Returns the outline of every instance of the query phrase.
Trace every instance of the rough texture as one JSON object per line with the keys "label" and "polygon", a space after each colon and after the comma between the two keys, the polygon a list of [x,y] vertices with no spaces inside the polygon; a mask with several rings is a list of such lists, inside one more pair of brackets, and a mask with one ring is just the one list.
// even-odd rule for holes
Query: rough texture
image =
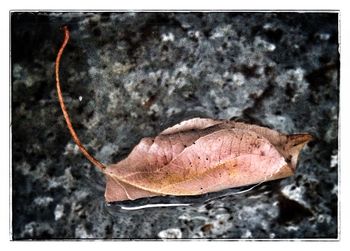
{"label": "rough texture", "polygon": [[[338,182],[338,117],[339,67],[337,14],[314,13],[81,13],[11,13],[12,93],[12,230],[14,239],[83,238],[301,238],[337,238]],[[198,116],[222,119],[240,119],[265,125],[286,133],[309,132],[317,138],[303,150],[296,175],[287,179],[267,183],[248,192],[189,207],[151,208],[133,211],[118,210],[114,205],[106,205],[103,198],[104,178],[78,151],[71,140],[57,101],[54,80],[54,59],[64,36],[58,27],[69,24],[72,38],[62,59],[62,87],[73,122],[80,137],[92,154],[105,163],[114,163],[123,158],[142,137],[155,135],[168,126],[190,117]]]}

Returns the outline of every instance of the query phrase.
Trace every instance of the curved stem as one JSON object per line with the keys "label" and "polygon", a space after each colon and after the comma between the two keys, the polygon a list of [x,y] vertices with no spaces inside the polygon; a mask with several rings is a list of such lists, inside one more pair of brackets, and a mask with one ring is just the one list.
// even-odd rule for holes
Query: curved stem
{"label": "curved stem", "polygon": [[73,127],[69,116],[66,108],[62,94],[60,83],[59,74],[60,61],[64,50],[69,40],[69,31],[67,27],[68,26],[63,26],[65,36],[56,58],[55,65],[56,86],[58,95],[59,102],[66,122],[71,135],[74,141],[77,145],[86,158],[98,168],[103,172],[106,167],[106,166],[90,155],[86,148],[83,145],[77,135]]}

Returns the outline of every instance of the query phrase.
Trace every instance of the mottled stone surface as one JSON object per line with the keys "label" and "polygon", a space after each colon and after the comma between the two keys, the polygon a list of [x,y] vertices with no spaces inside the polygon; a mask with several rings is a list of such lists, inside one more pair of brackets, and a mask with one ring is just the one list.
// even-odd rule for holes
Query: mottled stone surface
{"label": "mottled stone surface", "polygon": [[[12,230],[14,239],[89,238],[207,238],[338,238],[338,233],[338,118],[339,82],[338,17],[335,13],[105,13],[11,13],[12,69]],[[54,78],[54,59],[63,38],[61,25],[68,25],[71,31],[71,40],[62,59],[62,86],[69,111],[78,134],[91,153],[104,163],[113,163],[123,158],[142,137],[158,134],[161,129],[187,118],[197,116],[225,119],[237,119],[262,124],[286,133],[309,132],[317,138],[303,150],[296,175],[287,179],[265,183],[250,191],[192,207],[152,208],[133,211],[118,211],[114,205],[106,205],[104,201],[104,177],[79,152],[70,137],[57,101]]]}

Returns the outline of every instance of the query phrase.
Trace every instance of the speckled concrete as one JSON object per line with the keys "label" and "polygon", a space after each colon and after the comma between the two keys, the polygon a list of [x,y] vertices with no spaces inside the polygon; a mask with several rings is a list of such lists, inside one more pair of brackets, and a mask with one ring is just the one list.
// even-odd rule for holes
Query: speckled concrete
{"label": "speckled concrete", "polygon": [[[41,13],[11,13],[12,45],[12,182],[13,239],[110,238],[207,238],[230,239],[253,238],[338,238],[338,161],[339,62],[338,45],[338,14],[315,13]],[[157,134],[161,129],[187,118],[198,116],[225,119],[237,119],[262,124],[286,133],[309,132],[317,138],[303,150],[296,175],[287,179],[265,183],[250,191],[190,207],[152,208],[133,211],[118,210],[115,205],[106,205],[103,198],[104,178],[79,152],[70,137],[57,101],[54,78],[54,59],[64,36],[59,27],[67,24],[71,31],[71,40],[62,59],[62,87],[73,123],[81,139],[92,154],[104,163],[113,163],[123,158],[142,137]]]}

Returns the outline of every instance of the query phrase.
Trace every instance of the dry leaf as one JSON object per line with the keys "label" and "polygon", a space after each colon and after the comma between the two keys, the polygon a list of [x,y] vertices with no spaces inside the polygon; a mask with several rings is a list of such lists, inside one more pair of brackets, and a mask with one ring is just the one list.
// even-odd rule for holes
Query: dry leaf
{"label": "dry leaf", "polygon": [[294,174],[299,153],[302,148],[311,138],[310,134],[284,135],[264,127],[242,123],[198,118],[193,118],[165,130],[160,135],[153,138],[143,138],[127,158],[116,164],[107,166],[105,172],[107,179],[107,186],[105,196],[107,201],[131,200],[144,197],[167,195],[184,196],[201,194],[287,177]]}
{"label": "dry leaf", "polygon": [[69,30],[65,27],[65,39],[56,58],[56,83],[60,104],[69,129],[74,140],[84,155],[94,164],[104,172],[107,181],[105,196],[106,201],[110,202],[136,199],[146,197],[169,195],[180,196],[198,195],[230,188],[248,185],[286,177],[293,175],[295,171],[299,154],[302,148],[312,137],[308,134],[285,135],[273,130],[264,127],[237,122],[198,118],[188,120],[162,131],[158,136],[151,138],[143,138],[140,142],[132,151],[127,158],[115,164],[105,166],[89,154],[80,141],[73,128],[62,97],[59,79],[59,65],[61,56],[69,38]]}

